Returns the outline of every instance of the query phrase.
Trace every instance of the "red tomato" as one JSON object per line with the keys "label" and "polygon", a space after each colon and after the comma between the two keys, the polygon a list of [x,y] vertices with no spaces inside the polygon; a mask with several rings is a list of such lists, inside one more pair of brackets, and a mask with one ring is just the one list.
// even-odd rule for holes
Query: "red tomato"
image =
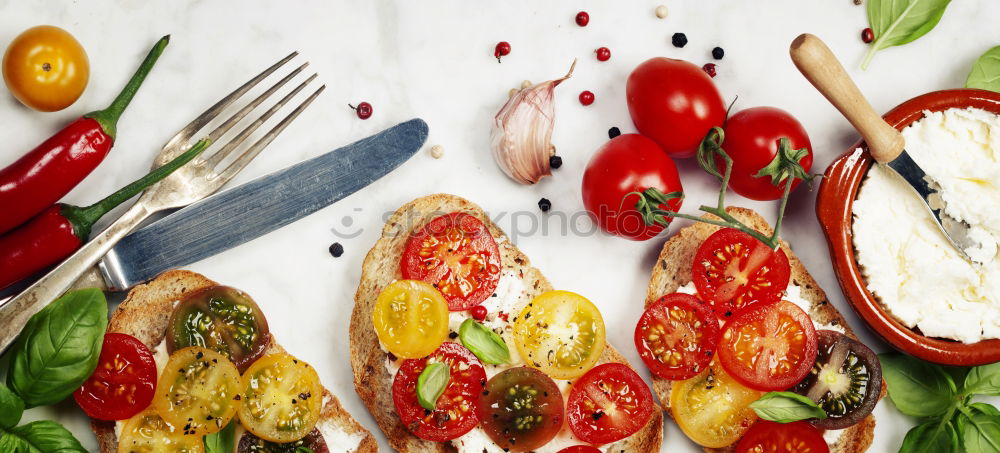
{"label": "red tomato", "polygon": [[[629,193],[654,188],[665,194],[676,192],[682,194],[683,190],[675,164],[652,140],[637,134],[624,134],[611,139],[595,153],[588,164],[583,177],[582,189],[583,203],[589,214],[605,232],[635,240],[646,240],[659,234],[665,227],[659,224],[647,225],[636,205],[641,197]],[[682,198],[676,197],[656,207],[677,212],[682,205]],[[663,221],[670,222],[672,218],[666,217]]]}
{"label": "red tomato", "polygon": [[719,319],[728,319],[737,310],[754,304],[776,302],[781,298],[788,285],[790,277],[790,267],[786,254],[780,249],[776,252],[762,242],[746,233],[735,229],[723,228],[712,234],[702,243],[696,253],[693,261],[692,278],[701,299],[707,301],[712,307]]}
{"label": "red tomato", "polygon": [[569,394],[567,406],[567,418],[571,430],[576,437],[585,442],[599,445],[614,442],[632,435],[646,425],[652,415],[653,403],[651,392],[640,376],[627,365],[611,362],[594,367],[575,382]]}
{"label": "red tomato", "polygon": [[829,453],[829,447],[819,430],[807,422],[801,421],[784,424],[761,420],[754,425],[742,438],[737,444],[735,449],[735,453],[755,453],[759,452],[780,453]]}
{"label": "red tomato", "polygon": [[[807,133],[800,123],[786,111],[772,107],[755,107],[738,112],[727,119],[724,126],[725,138],[721,148],[734,160],[729,187],[742,196],[755,200],[775,200],[782,196],[787,180],[775,186],[772,176],[756,177],[758,173],[775,159],[779,149],[779,140],[787,137],[791,151],[806,148],[809,152],[798,161],[806,172],[810,171],[813,160],[813,154]],[[717,155],[716,160],[717,168],[722,172],[725,167],[724,159]],[[803,180],[794,177],[792,185],[792,190]]]}
{"label": "red tomato", "polygon": [[659,57],[655,57],[640,64],[628,77],[626,88],[627,103],[632,120],[639,132],[657,142],[672,158],[683,158],[693,156],[702,140],[712,127],[721,126],[726,119],[726,107],[710,76],[698,66],[686,61]]}
{"label": "red tomato", "polygon": [[156,364],[148,347],[136,338],[126,334],[112,332],[105,335],[97,366],[94,372],[82,386],[74,392],[74,399],[89,417],[101,420],[127,420],[148,407],[154,395],[157,378]]}
{"label": "red tomato", "polygon": [[579,445],[563,448],[556,453],[602,453],[601,450],[595,447],[587,445]]}
{"label": "red tomato", "polygon": [[669,380],[684,380],[695,376],[709,364],[715,350],[719,335],[719,325],[714,313],[708,305],[691,295],[679,293],[672,293],[664,296],[644,311],[636,327],[634,337],[635,344],[641,358],[655,375]]}
{"label": "red tomato", "polygon": [[[483,366],[473,353],[458,343],[445,342],[429,357],[404,360],[393,382],[392,390],[394,406],[404,426],[413,434],[425,440],[441,442],[450,440],[465,434],[478,424],[477,408],[480,395],[486,383],[486,376]],[[449,365],[450,377],[446,389],[437,401],[436,410],[428,411],[419,404],[416,392],[417,379],[425,368],[429,358]]]}
{"label": "red tomato", "polygon": [[524,452],[533,450],[546,444],[558,434],[563,425],[564,411],[563,398],[558,386],[549,376],[537,369],[528,367],[515,367],[503,371],[490,379],[482,393],[482,400],[479,404],[479,415],[484,431],[499,447],[511,452]]}
{"label": "red tomato", "polygon": [[425,226],[412,234],[406,244],[400,268],[404,279],[422,280],[433,285],[441,291],[448,303],[450,311],[462,311],[478,305],[495,291],[500,275],[500,257],[498,247],[491,233],[480,220],[466,213],[456,212],[434,218]]}
{"label": "red tomato", "polygon": [[782,301],[772,304],[760,304],[746,308],[736,313],[723,327],[718,352],[721,363],[726,371],[738,381],[750,388],[765,391],[780,391],[788,389],[806,377],[815,361],[817,354],[817,335],[811,319],[799,306],[787,301]]}

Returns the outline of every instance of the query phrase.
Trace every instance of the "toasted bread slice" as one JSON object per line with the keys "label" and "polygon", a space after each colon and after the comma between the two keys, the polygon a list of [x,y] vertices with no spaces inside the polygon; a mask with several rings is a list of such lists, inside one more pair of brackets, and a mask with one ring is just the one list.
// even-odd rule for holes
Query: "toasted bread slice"
{"label": "toasted bread slice", "polygon": [[[414,436],[407,431],[395,412],[392,397],[390,375],[385,366],[386,354],[380,347],[372,322],[372,314],[376,299],[381,290],[395,280],[402,278],[399,264],[405,244],[411,232],[427,223],[436,216],[459,211],[474,216],[483,222],[497,240],[504,269],[522,272],[525,292],[521,297],[527,300],[553,288],[537,268],[532,267],[528,258],[512,244],[506,236],[477,205],[459,197],[446,194],[436,194],[417,199],[399,208],[386,222],[381,237],[368,254],[363,264],[361,280],[356,294],[350,327],[350,350],[356,390],[386,436],[394,449],[406,453],[445,452],[457,451],[450,444],[426,441]],[[650,421],[633,436],[611,445],[608,451],[659,452],[662,440],[662,426],[663,420],[661,408],[657,406]],[[628,363],[613,347],[607,345],[599,363],[613,362]]]}
{"label": "toasted bread slice", "polygon": [[[125,301],[112,313],[107,332],[120,332],[134,336],[151,349],[158,345],[165,337],[174,302],[199,289],[219,284],[197,273],[181,270],[172,270],[164,273],[146,284],[137,286],[130,291]],[[360,439],[355,445],[341,445],[327,444],[331,453],[338,452],[366,453],[378,451],[378,444],[372,435],[346,412],[337,398],[328,391],[324,389],[324,403],[319,424],[341,432],[351,439]],[[91,419],[91,426],[97,438],[101,453],[115,453],[118,449],[118,441],[115,431],[115,423]],[[272,332],[272,340],[267,353],[284,352],[283,348],[278,344]]]}
{"label": "toasted bread slice", "polygon": [[[692,264],[696,251],[704,240],[721,227],[699,222],[679,230],[665,243],[653,269],[645,302],[647,307],[664,295],[673,292],[692,281]],[[785,242],[781,240],[781,247],[787,255],[791,269],[790,283],[800,286],[802,298],[812,303],[808,314],[818,323],[836,325],[843,328],[848,336],[858,339],[841,314],[828,300],[824,292]],[[832,453],[860,453],[866,451],[872,442],[875,420],[872,414],[859,423],[844,430],[835,443],[829,446]],[[772,228],[759,214],[747,208],[729,207],[727,212],[754,229],[767,235],[773,234]],[[669,415],[670,396],[672,381],[653,376],[653,388]],[[732,452],[733,446],[721,449],[705,448],[705,452]],[[882,387],[882,396],[886,395],[884,381]]]}

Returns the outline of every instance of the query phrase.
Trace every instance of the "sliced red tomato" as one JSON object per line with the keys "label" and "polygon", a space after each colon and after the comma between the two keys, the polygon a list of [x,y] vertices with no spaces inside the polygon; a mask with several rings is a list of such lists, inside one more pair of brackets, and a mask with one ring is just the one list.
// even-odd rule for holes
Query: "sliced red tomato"
{"label": "sliced red tomato", "polygon": [[574,383],[568,398],[567,415],[569,426],[576,437],[585,442],[598,445],[614,442],[625,438],[640,430],[649,421],[653,411],[653,400],[649,388],[639,375],[627,365],[611,362],[594,367]]}
{"label": "sliced red tomato", "polygon": [[684,380],[695,376],[708,365],[715,351],[719,335],[719,325],[714,313],[709,306],[692,295],[680,293],[672,293],[664,296],[644,311],[636,327],[634,337],[635,344],[641,358],[654,374],[665,379],[676,380]]}
{"label": "sliced red tomato", "polygon": [[735,449],[735,453],[756,453],[760,452],[777,453],[829,453],[829,447],[819,430],[807,422],[801,421],[784,424],[761,420],[750,429],[737,444]]}
{"label": "sliced red tomato", "polygon": [[[483,366],[473,353],[458,343],[446,342],[428,357],[403,361],[393,383],[392,389],[394,406],[402,422],[411,433],[423,439],[438,442],[447,441],[465,434],[477,425],[479,421],[477,411],[480,395],[486,384],[486,376]],[[416,392],[418,378],[429,361],[449,364],[450,377],[447,386],[437,401],[436,409],[432,411],[426,410],[419,404]]]}
{"label": "sliced red tomato", "polygon": [[499,280],[501,267],[499,249],[491,233],[479,219],[466,213],[456,212],[437,217],[411,235],[405,247],[400,268],[404,279],[422,280],[435,286],[444,296],[448,303],[450,311],[463,311],[480,304],[495,291]]}
{"label": "sliced red tomato", "polygon": [[602,453],[601,450],[595,447],[587,445],[579,445],[575,446],[567,447],[558,451],[557,453]]}
{"label": "sliced red tomato", "polygon": [[97,366],[94,372],[82,386],[74,392],[74,399],[87,415],[93,418],[103,420],[123,420],[131,418],[148,407],[154,395],[157,377],[156,364],[148,347],[136,338],[126,334],[112,332],[105,335]]}
{"label": "sliced red tomato", "polygon": [[692,278],[699,296],[711,305],[719,319],[726,319],[739,309],[758,303],[776,302],[780,299],[788,285],[790,277],[790,267],[786,254],[781,250],[775,251],[757,239],[744,232],[729,228],[723,228],[714,233],[703,242],[697,251],[693,261]]}
{"label": "sliced red tomato", "polygon": [[554,381],[544,373],[536,369],[528,367],[517,367],[505,370],[489,380],[484,391],[479,408],[479,417],[484,431],[497,445],[506,451],[515,452],[531,451],[548,443],[558,434],[563,425],[564,409],[562,394]]}
{"label": "sliced red tomato", "polygon": [[788,389],[807,376],[815,361],[817,354],[817,335],[811,319],[799,306],[787,301],[783,301],[773,304],[760,304],[738,311],[723,327],[718,352],[722,367],[738,381],[751,388],[764,391],[779,391]]}

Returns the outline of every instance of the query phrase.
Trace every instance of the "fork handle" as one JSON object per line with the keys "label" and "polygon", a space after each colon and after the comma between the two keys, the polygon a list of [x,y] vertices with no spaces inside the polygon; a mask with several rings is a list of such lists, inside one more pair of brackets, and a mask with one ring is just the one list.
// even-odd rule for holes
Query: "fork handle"
{"label": "fork handle", "polygon": [[111,225],[40,279],[0,307],[0,354],[8,348],[32,316],[72,287],[76,280],[110,251],[113,246],[136,227],[152,213],[143,203],[136,203]]}

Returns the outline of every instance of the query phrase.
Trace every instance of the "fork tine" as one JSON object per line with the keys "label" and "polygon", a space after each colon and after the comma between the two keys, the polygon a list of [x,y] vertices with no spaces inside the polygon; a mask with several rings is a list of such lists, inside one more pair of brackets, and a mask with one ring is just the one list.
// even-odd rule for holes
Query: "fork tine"
{"label": "fork tine", "polygon": [[309,65],[308,61],[294,70],[267,90],[245,106],[210,133],[208,137],[212,142],[215,142],[248,114],[252,110],[258,106],[266,99],[297,75]]}
{"label": "fork tine", "polygon": [[317,77],[317,74],[314,74],[301,83],[262,115],[246,127],[235,137],[231,140],[220,150],[216,152],[210,157],[205,158],[209,168],[213,168],[216,166],[229,155],[266,121],[292,98]]}
{"label": "fork tine", "polygon": [[325,90],[325,84],[319,88],[305,100],[293,111],[276,125],[264,136],[256,142],[219,174],[217,178],[223,184],[237,174],[265,148],[269,144],[306,108]]}
{"label": "fork tine", "polygon": [[272,65],[225,97],[212,106],[179,131],[176,135],[169,140],[164,149],[174,148],[172,152],[165,153],[157,158],[169,160],[183,152],[182,147],[176,146],[177,144],[189,141],[195,134],[217,116],[234,101],[251,89],[297,55],[297,50]]}

